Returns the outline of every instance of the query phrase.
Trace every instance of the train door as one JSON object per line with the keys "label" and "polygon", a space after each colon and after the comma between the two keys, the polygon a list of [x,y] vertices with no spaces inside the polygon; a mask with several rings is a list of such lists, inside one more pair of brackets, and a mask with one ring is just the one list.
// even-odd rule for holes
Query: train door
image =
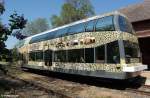
{"label": "train door", "polygon": [[46,66],[52,66],[52,50],[48,50],[44,51],[44,61]]}

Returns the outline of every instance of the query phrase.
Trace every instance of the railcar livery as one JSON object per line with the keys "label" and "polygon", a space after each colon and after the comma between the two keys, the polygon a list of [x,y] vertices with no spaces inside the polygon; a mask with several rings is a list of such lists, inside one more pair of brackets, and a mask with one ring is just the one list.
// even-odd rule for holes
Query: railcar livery
{"label": "railcar livery", "polygon": [[141,57],[139,49],[138,40],[133,29],[131,24],[125,16],[118,12],[113,12],[107,14],[96,16],[78,21],[70,24],[59,27],[34,35],[23,40],[22,43],[18,49],[22,56],[22,68],[28,68],[40,70],[46,70],[63,73],[82,75],[86,76],[99,77],[118,79],[126,79],[138,76],[142,70],[147,69],[147,66],[141,63]]}

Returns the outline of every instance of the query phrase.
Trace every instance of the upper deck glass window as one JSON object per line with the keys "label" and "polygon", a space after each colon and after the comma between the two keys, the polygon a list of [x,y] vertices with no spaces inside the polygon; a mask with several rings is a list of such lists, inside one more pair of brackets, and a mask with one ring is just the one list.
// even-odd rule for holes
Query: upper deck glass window
{"label": "upper deck glass window", "polygon": [[107,16],[99,19],[98,20],[96,24],[96,31],[114,31],[115,30],[113,21],[114,17],[113,19],[114,16]]}
{"label": "upper deck glass window", "polygon": [[77,24],[73,26],[71,26],[68,32],[70,34],[80,33],[85,31],[84,23],[79,23],[81,24]]}
{"label": "upper deck glass window", "polygon": [[96,20],[90,20],[92,21],[88,21],[86,24],[86,29],[85,27],[86,32],[89,32],[94,31],[94,27]]}
{"label": "upper deck glass window", "polygon": [[51,32],[50,32],[46,34],[43,35],[45,35],[43,39],[45,40],[49,40],[55,38],[55,36],[57,32],[55,31]]}
{"label": "upper deck glass window", "polygon": [[38,37],[33,37],[29,43],[32,44],[30,43],[34,43],[38,41]]}
{"label": "upper deck glass window", "polygon": [[130,23],[125,17],[121,16],[119,16],[119,23],[120,31],[131,33],[132,33],[132,27]]}
{"label": "upper deck glass window", "polygon": [[69,28],[68,27],[61,29],[57,30],[57,32],[55,36],[56,37],[62,37],[66,35]]}

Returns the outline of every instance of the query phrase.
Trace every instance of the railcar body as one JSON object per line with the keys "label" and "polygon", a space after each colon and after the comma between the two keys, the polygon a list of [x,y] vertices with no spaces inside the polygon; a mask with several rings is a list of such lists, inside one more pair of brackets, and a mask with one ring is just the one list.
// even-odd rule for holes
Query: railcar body
{"label": "railcar body", "polygon": [[20,52],[23,56],[23,63],[22,68],[29,68],[41,70],[47,70],[57,72],[72,74],[82,75],[87,76],[100,77],[118,79],[126,79],[138,76],[142,70],[147,69],[147,66],[141,63],[141,58],[138,44],[138,40],[133,29],[131,24],[125,16],[117,12],[113,12],[107,14],[96,16],[78,21],[70,24],[66,25],[47,31],[32,36],[25,39],[22,45],[18,48]]}

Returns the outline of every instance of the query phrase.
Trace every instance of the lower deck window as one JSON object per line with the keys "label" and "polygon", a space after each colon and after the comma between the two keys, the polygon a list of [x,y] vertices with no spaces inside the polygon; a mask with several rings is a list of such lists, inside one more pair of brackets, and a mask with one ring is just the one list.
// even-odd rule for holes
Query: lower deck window
{"label": "lower deck window", "polygon": [[107,46],[107,63],[120,63],[120,55],[119,48],[118,41],[113,41],[115,42],[108,43]]}
{"label": "lower deck window", "polygon": [[138,44],[132,42],[126,41],[124,41],[125,54],[126,62],[127,63],[136,63],[140,62],[140,55],[139,48]]}
{"label": "lower deck window", "polygon": [[29,61],[35,61],[35,52],[30,52],[29,55]]}
{"label": "lower deck window", "polygon": [[[44,51],[44,57],[43,55],[43,51],[39,51],[31,52],[29,55],[30,62],[31,61],[40,61],[42,60],[47,63],[48,62],[63,62],[78,63],[109,63],[113,64],[120,63],[120,55],[118,41],[114,41],[104,45],[98,46],[94,48],[84,48],[80,49],[64,50],[60,50],[56,51],[48,50]],[[134,53],[135,52],[137,51],[128,50],[131,48],[125,48],[126,52],[126,54],[133,56],[137,54]],[[52,59],[53,55],[54,57],[53,61],[52,60]],[[134,52],[133,53],[132,55],[130,52]],[[54,52],[54,55],[53,54]]]}
{"label": "lower deck window", "polygon": [[95,51],[96,61],[94,62],[99,63],[104,63],[105,61],[105,46],[103,45],[101,46],[99,46],[95,48]]}
{"label": "lower deck window", "polygon": [[36,52],[36,61],[42,61],[43,59],[43,52],[39,51],[40,52]]}
{"label": "lower deck window", "polygon": [[88,63],[94,63],[94,48],[86,48],[85,51],[85,62]]}
{"label": "lower deck window", "polygon": [[50,50],[46,50],[44,53],[44,61],[46,66],[52,66],[52,51]]}
{"label": "lower deck window", "polygon": [[84,57],[84,49],[75,49],[71,50],[68,50],[68,62],[80,63],[84,63],[85,62]]}
{"label": "lower deck window", "polygon": [[43,59],[43,52],[41,51],[36,51],[34,52],[30,52],[29,55],[29,60],[32,61],[42,61]]}
{"label": "lower deck window", "polygon": [[47,61],[52,61],[52,51],[50,50],[46,50],[44,53],[44,60]]}
{"label": "lower deck window", "polygon": [[54,54],[55,54],[54,57],[55,57],[54,61],[57,62],[66,62],[67,61],[66,56],[66,51],[60,50],[62,51],[55,51]]}

